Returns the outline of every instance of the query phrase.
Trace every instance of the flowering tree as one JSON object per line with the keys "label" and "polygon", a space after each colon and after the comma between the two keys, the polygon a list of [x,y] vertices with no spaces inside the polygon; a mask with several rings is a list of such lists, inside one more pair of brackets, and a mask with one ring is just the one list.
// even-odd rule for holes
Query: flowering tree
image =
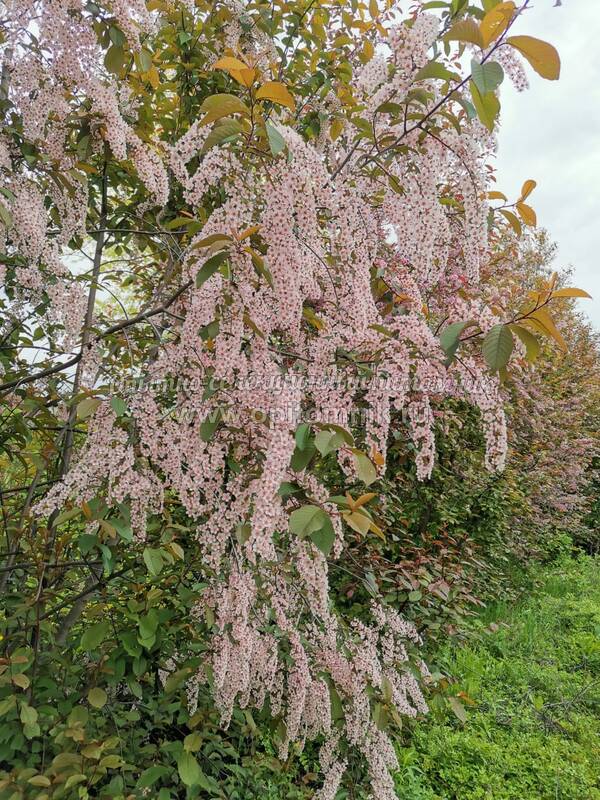
{"label": "flowering tree", "polygon": [[[6,447],[16,500],[4,508],[10,562],[4,584],[25,551],[40,555],[34,619],[26,634],[35,658],[47,616],[57,621],[51,633],[62,644],[100,584],[123,574],[115,565],[124,549],[140,554],[152,576],[194,550],[201,574],[193,616],[206,641],[205,655],[187,684],[191,707],[200,684],[209,684],[226,726],[236,706],[266,708],[276,722],[280,757],[307,739],[321,737],[322,799],[334,797],[350,761],[365,763],[375,798],[392,798],[395,755],[383,721],[427,710],[416,675],[428,673],[414,652],[420,638],[389,604],[376,597],[368,620],[341,616],[328,588],[328,564],[344,550],[344,529],[382,534],[368,507],[376,493],[365,490],[384,473],[392,413],[406,409],[419,479],[430,476],[435,458],[433,403],[445,397],[463,399],[480,409],[489,470],[502,469],[506,448],[503,383],[512,360],[535,354],[538,333],[562,341],[548,309],[556,299],[580,292],[549,285],[506,302],[480,284],[498,229],[535,224],[535,212],[526,202],[535,184],[528,180],[515,204],[491,187],[499,86],[506,72],[519,89],[526,85],[522,55],[541,76],[556,80],[561,66],[553,46],[513,32],[528,2],[414,2],[409,9],[390,4],[223,2],[9,0],[2,14],[3,50],[1,97],[5,125],[0,142],[3,307],[2,394],[7,416],[20,421]],[[48,608],[57,590],[56,566],[82,543],[76,524],[83,519],[105,575],[92,570],[73,599]],[[324,477],[324,465],[336,459],[346,484],[334,495]],[[25,703],[25,737],[39,735],[34,708]],[[164,679],[187,654],[165,654]],[[27,460],[15,459],[24,441],[37,444]],[[152,648],[155,633],[140,630],[140,646]],[[181,779],[194,786],[194,769],[187,760]]]}

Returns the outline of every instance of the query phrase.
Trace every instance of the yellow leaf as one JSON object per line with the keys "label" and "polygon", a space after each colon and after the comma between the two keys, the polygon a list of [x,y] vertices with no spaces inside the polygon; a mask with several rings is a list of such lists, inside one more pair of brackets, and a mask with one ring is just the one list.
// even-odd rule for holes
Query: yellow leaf
{"label": "yellow leaf", "polygon": [[373,522],[371,522],[370,529],[376,535],[385,542],[385,536],[381,528],[378,526]]}
{"label": "yellow leaf", "polygon": [[342,120],[337,117],[332,123],[330,127],[330,135],[332,140],[335,141],[339,137],[343,130],[344,124]]}
{"label": "yellow leaf", "polygon": [[255,81],[257,75],[257,71],[252,68],[248,68],[241,70],[231,70],[230,73],[233,78],[239,83],[244,86],[248,88],[252,86]]}
{"label": "yellow leaf", "polygon": [[248,65],[239,59],[229,56],[225,56],[217,61],[213,66],[213,69],[219,69],[230,72],[235,71],[243,71],[249,69]]}
{"label": "yellow leaf", "polygon": [[536,290],[527,292],[528,297],[533,300],[536,306],[545,304],[549,300],[551,296],[550,292],[541,292]]}
{"label": "yellow leaf", "polygon": [[155,91],[159,87],[160,83],[160,78],[159,73],[156,67],[152,66],[150,70],[144,75]]}
{"label": "yellow leaf", "polygon": [[184,560],[184,551],[182,547],[176,542],[172,541],[167,546],[173,555],[180,560]]}
{"label": "yellow leaf", "polygon": [[314,327],[319,330],[326,328],[325,322],[314,313],[313,309],[306,307],[303,310],[302,315],[305,320]]}
{"label": "yellow leaf", "polygon": [[537,223],[537,218],[534,209],[530,206],[520,201],[516,205],[517,210],[521,218],[526,225],[530,226],[535,227]]}
{"label": "yellow leaf", "polygon": [[551,316],[544,308],[538,309],[527,317],[525,321],[534,323],[534,327],[538,327],[539,330],[552,338],[556,341],[563,351],[567,350],[566,342],[558,330]]}
{"label": "yellow leaf", "polygon": [[585,291],[581,289],[577,288],[562,288],[552,292],[552,298],[583,298],[592,299],[591,295],[590,295]]}
{"label": "yellow leaf", "polygon": [[490,200],[502,200],[506,202],[507,198],[502,192],[498,191],[491,191],[487,193]]}
{"label": "yellow leaf", "polygon": [[102,708],[106,704],[107,700],[107,694],[101,687],[96,687],[89,690],[87,697],[88,697],[88,701],[93,707],[98,708]]}
{"label": "yellow leaf", "polygon": [[51,786],[51,782],[49,778],[43,775],[39,774],[29,778],[27,782],[32,785],[42,787],[47,787]]}
{"label": "yellow leaf", "polygon": [[82,749],[81,753],[85,758],[98,760],[102,754],[102,747],[97,744],[91,743]]}
{"label": "yellow leaf", "polygon": [[529,62],[534,69],[541,77],[551,80],[557,80],[560,75],[561,63],[557,50],[550,44],[534,37],[526,36],[514,36],[506,39],[506,42],[519,51]]}
{"label": "yellow leaf", "polygon": [[269,81],[261,86],[256,93],[256,99],[265,99],[285,106],[293,110],[295,109],[295,101],[285,85],[279,82],[273,81]]}
{"label": "yellow leaf", "polygon": [[483,36],[477,23],[471,19],[465,19],[456,23],[444,37],[447,41],[451,41],[455,40],[463,42],[469,42],[481,48],[485,47]]}
{"label": "yellow leaf", "polygon": [[376,496],[376,493],[370,492],[362,495],[354,502],[354,506],[353,510],[355,510],[368,502]]}
{"label": "yellow leaf", "polygon": [[505,217],[516,234],[520,236],[522,233],[522,227],[520,222],[517,216],[513,213],[507,210],[501,209],[500,213]]}
{"label": "yellow leaf", "polygon": [[532,192],[536,188],[537,184],[535,180],[530,179],[525,181],[522,187],[520,200],[522,201],[526,199]]}
{"label": "yellow leaf", "polygon": [[347,524],[356,531],[364,535],[368,532],[372,524],[372,520],[363,513],[359,511],[353,512],[346,512],[342,515]]}
{"label": "yellow leaf", "polygon": [[16,685],[23,689],[27,689],[30,684],[29,678],[25,675],[21,673],[18,673],[12,676],[12,682]]}
{"label": "yellow leaf", "polygon": [[514,2],[502,2],[490,10],[485,16],[480,24],[480,28],[485,47],[486,47],[501,36],[508,26],[515,12],[515,6]]}
{"label": "yellow leaf", "polygon": [[205,113],[201,125],[204,126],[224,117],[239,113],[250,116],[250,110],[240,98],[235,95],[230,94],[220,93],[205,98],[199,110]]}
{"label": "yellow leaf", "polygon": [[365,39],[361,55],[361,62],[366,63],[372,59],[374,54],[374,47],[372,43],[369,39]]}
{"label": "yellow leaf", "polygon": [[215,233],[199,241],[194,245],[194,249],[199,248],[207,247],[212,245],[218,242],[227,243],[233,241],[229,235],[221,233]]}
{"label": "yellow leaf", "polygon": [[369,12],[372,19],[378,18],[379,14],[379,10],[377,2],[377,0],[369,0]]}
{"label": "yellow leaf", "polygon": [[250,227],[241,232],[237,237],[238,241],[242,241],[256,233],[260,230],[261,226],[262,225],[258,224]]}
{"label": "yellow leaf", "polygon": [[352,512],[355,508],[355,503],[354,499],[351,494],[347,491],[344,493],[349,507]]}

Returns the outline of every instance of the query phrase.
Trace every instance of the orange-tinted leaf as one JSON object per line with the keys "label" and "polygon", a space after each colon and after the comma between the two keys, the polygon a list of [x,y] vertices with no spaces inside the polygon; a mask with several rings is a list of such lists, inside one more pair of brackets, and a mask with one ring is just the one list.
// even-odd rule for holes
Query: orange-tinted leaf
{"label": "orange-tinted leaf", "polygon": [[252,86],[256,79],[257,75],[257,71],[252,68],[249,68],[241,70],[231,70],[230,73],[233,78],[239,83],[244,86],[248,88]]}
{"label": "orange-tinted leaf", "polygon": [[521,218],[526,225],[530,226],[535,227],[537,223],[537,218],[534,209],[530,206],[520,201],[516,205],[517,210]]}
{"label": "orange-tinted leaf", "polygon": [[507,28],[514,15],[515,10],[515,6],[514,2],[502,2],[497,5],[487,13],[480,24],[480,29],[485,48],[486,47],[501,36]]}
{"label": "orange-tinted leaf", "polygon": [[552,292],[552,298],[583,298],[592,299],[591,295],[585,291],[581,289],[577,288],[562,288]]}
{"label": "orange-tinted leaf", "polygon": [[517,216],[513,213],[507,210],[501,209],[500,213],[505,217],[516,234],[520,236],[522,233],[522,227],[520,222]]}
{"label": "orange-tinted leaf", "polygon": [[523,201],[530,195],[535,188],[536,188],[537,184],[535,180],[530,179],[525,181],[522,187],[520,200]]}
{"label": "orange-tinted leaf", "polygon": [[540,325],[545,333],[556,341],[559,346],[565,351],[567,350],[566,342],[557,328],[551,316],[545,309],[542,308],[537,310],[528,317],[527,320],[532,320],[539,325]]}
{"label": "orange-tinted leaf", "polygon": [[293,110],[295,109],[295,101],[285,85],[279,82],[273,81],[269,81],[259,87],[256,93],[256,99],[265,99],[285,106]]}
{"label": "orange-tinted leaf", "polygon": [[465,19],[456,23],[444,37],[447,41],[452,41],[469,42],[483,49],[485,45],[481,31],[478,24],[473,19]]}
{"label": "orange-tinted leaf", "polygon": [[506,42],[519,51],[529,62],[534,69],[541,77],[551,80],[557,80],[560,75],[561,64],[559,54],[554,46],[537,38],[528,36],[514,36],[506,39]]}
{"label": "orange-tinted leaf", "polygon": [[225,56],[217,61],[213,66],[213,69],[219,69],[230,72],[235,71],[243,71],[249,69],[248,65],[239,59],[231,56]]}

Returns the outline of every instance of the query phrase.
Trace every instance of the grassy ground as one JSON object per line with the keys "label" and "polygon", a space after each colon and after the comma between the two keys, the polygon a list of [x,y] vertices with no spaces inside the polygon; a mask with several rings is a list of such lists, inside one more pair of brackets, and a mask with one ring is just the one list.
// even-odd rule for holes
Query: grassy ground
{"label": "grassy ground", "polygon": [[498,603],[477,622],[468,646],[449,648],[437,658],[443,672],[459,679],[453,690],[466,694],[467,717],[464,724],[445,706],[415,727],[410,746],[399,751],[402,768],[396,781],[400,800],[600,800],[600,562],[587,558],[554,566],[541,575],[537,588],[529,600],[510,608]]}

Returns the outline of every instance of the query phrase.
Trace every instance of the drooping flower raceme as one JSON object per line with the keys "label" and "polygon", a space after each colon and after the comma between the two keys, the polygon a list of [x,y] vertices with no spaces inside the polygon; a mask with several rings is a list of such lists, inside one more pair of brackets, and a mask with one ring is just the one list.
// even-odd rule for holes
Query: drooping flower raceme
{"label": "drooping flower raceme", "polygon": [[[86,306],[81,283],[68,267],[69,246],[92,227],[98,260],[119,261],[120,252],[103,252],[101,233],[133,228],[140,264],[159,259],[156,289],[139,295],[165,308],[103,332],[97,307],[92,307],[93,338],[81,353],[83,387],[100,395],[74,465],[35,507],[38,514],[101,497],[106,506],[128,507],[136,541],[145,541],[147,516],[162,513],[166,497],[176,497],[192,527],[205,566],[207,587],[198,599],[194,621],[209,635],[210,655],[190,683],[209,681],[226,726],[235,707],[268,706],[281,723],[280,757],[309,738],[322,737],[323,800],[334,797],[350,757],[364,757],[377,800],[396,797],[388,770],[396,765],[392,742],[376,718],[381,703],[393,714],[415,716],[427,709],[410,660],[420,641],[415,629],[388,606],[374,601],[370,620],[345,620],[329,593],[329,564],[343,548],[344,523],[370,526],[371,519],[331,498],[318,459],[335,451],[341,473],[349,483],[370,483],[384,470],[393,411],[404,410],[420,479],[428,479],[435,461],[434,406],[445,397],[460,397],[480,407],[491,469],[501,468],[507,440],[500,386],[477,351],[453,361],[439,344],[439,327],[469,319],[485,330],[494,322],[478,280],[488,254],[487,160],[495,145],[492,136],[455,103],[455,123],[440,120],[431,134],[406,121],[411,102],[434,108],[443,101],[439,80],[418,73],[428,63],[440,20],[419,10],[406,22],[390,11],[382,15],[373,53],[350,51],[346,79],[315,98],[307,87],[294,112],[281,89],[292,63],[249,4],[223,5],[219,28],[213,30],[204,4],[151,4],[177,7],[197,30],[196,47],[208,65],[198,86],[214,81],[200,108],[186,117],[188,98],[162,91],[178,114],[165,119],[139,89],[144,80],[154,86],[161,27],[175,24],[168,11],[148,13],[145,3],[100,3],[98,13],[82,0],[13,0],[8,5],[6,56],[12,106],[22,125],[18,135],[35,149],[35,164],[23,160],[8,141],[0,141],[0,176],[8,209],[3,236],[16,267],[6,279],[15,304],[47,302],[47,325],[62,325],[70,347],[80,331]],[[124,393],[116,405],[101,391],[120,351],[126,360],[132,323],[153,326],[149,345],[136,347],[128,367],[145,382],[144,391]],[[219,56],[231,58],[234,48],[238,63],[214,85]],[[342,18],[332,12],[325,34],[333,44]],[[115,307],[136,293],[134,257],[132,275]],[[168,59],[158,79],[168,84],[176,70]],[[303,527],[289,522],[297,511],[314,517]],[[182,220],[196,223],[187,235],[169,222]],[[122,52],[126,54],[113,75],[105,67]],[[155,242],[171,242],[167,257]],[[36,24],[36,47],[27,38]],[[241,58],[252,78],[238,71]],[[213,114],[219,102],[229,113]],[[139,204],[123,212],[133,196]]]}

